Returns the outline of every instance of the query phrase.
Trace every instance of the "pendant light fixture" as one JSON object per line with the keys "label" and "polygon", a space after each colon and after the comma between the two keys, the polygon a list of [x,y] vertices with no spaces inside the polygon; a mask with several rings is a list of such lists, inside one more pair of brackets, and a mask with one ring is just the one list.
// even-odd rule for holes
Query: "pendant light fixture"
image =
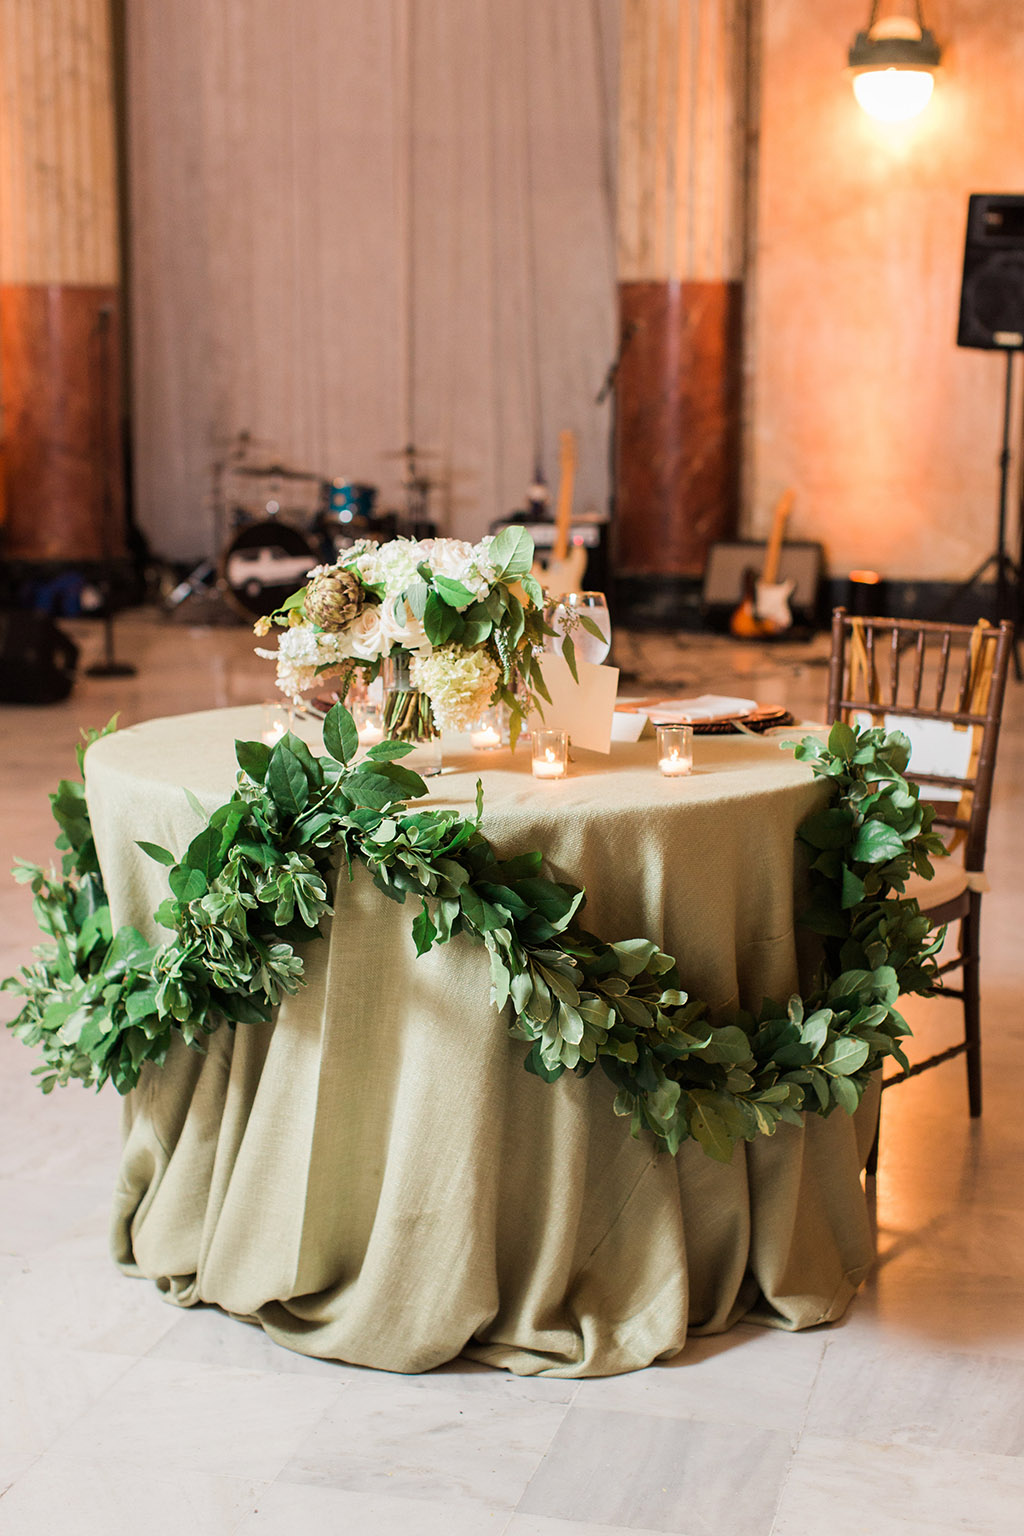
{"label": "pendant light fixture", "polygon": [[933,33],[925,26],[920,1],[915,0],[915,16],[891,15],[878,20],[879,0],[873,0],[867,28],[857,33],[848,58],[854,93],[859,104],[867,114],[882,122],[906,121],[921,112],[930,99],[941,54]]}

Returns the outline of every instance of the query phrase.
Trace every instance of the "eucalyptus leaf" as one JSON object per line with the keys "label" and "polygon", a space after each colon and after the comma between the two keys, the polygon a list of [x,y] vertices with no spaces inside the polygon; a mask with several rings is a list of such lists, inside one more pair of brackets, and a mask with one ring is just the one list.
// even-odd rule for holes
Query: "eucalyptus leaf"
{"label": "eucalyptus leaf", "polygon": [[436,591],[449,606],[458,610],[466,609],[475,599],[475,594],[462,583],[442,575],[434,575],[433,584]]}
{"label": "eucalyptus leaf", "polygon": [[205,808],[202,803],[192,790],[187,787],[183,787],[183,792],[193,812],[205,823],[207,819],[207,813]]}
{"label": "eucalyptus leaf", "polygon": [[698,1142],[706,1153],[716,1161],[723,1163],[731,1162],[734,1146],[734,1142],[719,1114],[706,1102],[696,1102],[688,1118],[689,1132]]}
{"label": "eucalyptus leaf", "polygon": [[179,902],[186,904],[203,896],[208,889],[208,882],[200,869],[179,864],[170,872],[169,883],[172,892]]}
{"label": "eucalyptus leaf", "polygon": [[822,1055],[821,1062],[823,1069],[833,1076],[847,1076],[859,1070],[866,1063],[869,1053],[869,1048],[866,1042],[861,1040],[842,1037],[834,1040],[827,1046]]}
{"label": "eucalyptus leaf", "polygon": [[856,861],[877,864],[897,857],[904,852],[904,841],[900,834],[882,821],[874,820],[863,823],[851,850],[852,856]]}
{"label": "eucalyptus leaf", "polygon": [[346,765],[354,758],[359,747],[358,733],[353,717],[340,701],[331,707],[324,719],[323,728],[324,747],[334,760]]}
{"label": "eucalyptus leaf", "polygon": [[534,557],[534,544],[528,533],[521,527],[509,524],[492,540],[488,550],[488,558],[501,575],[510,579],[527,576],[530,572]]}
{"label": "eucalyptus leaf", "polygon": [[235,742],[236,759],[243,772],[256,783],[262,784],[265,780],[270,758],[270,747],[262,741],[239,741]]}
{"label": "eucalyptus leaf", "polygon": [[437,931],[432,921],[426,901],[423,901],[420,913],[414,920],[412,926],[412,932],[417,954],[422,955],[428,952],[437,937]]}
{"label": "eucalyptus leaf", "polygon": [[301,763],[286,743],[286,739],[282,739],[273,747],[267,774],[267,786],[274,804],[286,816],[295,816],[305,808],[309,799],[309,783]]}
{"label": "eucalyptus leaf", "polygon": [[136,845],[153,860],[170,868],[177,862],[173,854],[166,849],[159,845],[142,840],[137,840]]}
{"label": "eucalyptus leaf", "polygon": [[458,613],[433,591],[428,594],[424,609],[423,622],[426,635],[432,645],[439,646],[443,645],[451,639],[460,622]]}
{"label": "eucalyptus leaf", "polygon": [[837,721],[832,725],[828,740],[828,749],[834,755],[848,762],[854,754],[857,740],[856,733],[850,725],[841,721]]}

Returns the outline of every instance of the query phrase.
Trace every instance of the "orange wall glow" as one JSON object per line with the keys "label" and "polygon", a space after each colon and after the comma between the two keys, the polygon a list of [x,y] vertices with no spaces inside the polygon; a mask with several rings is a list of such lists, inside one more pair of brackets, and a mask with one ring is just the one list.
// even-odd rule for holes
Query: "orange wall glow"
{"label": "orange wall glow", "polygon": [[[995,545],[1006,356],[955,346],[968,195],[973,192],[1024,193],[1024,5],[1014,0],[930,0],[926,17],[944,50],[943,68],[929,108],[912,123],[885,125],[871,121],[858,107],[843,69],[845,51],[868,10],[863,0],[808,7],[805,0],[765,0],[760,165],[750,297],[752,308],[746,519],[750,532],[764,534],[775,498],[788,485],[797,492],[788,537],[821,540],[833,574],[868,565],[893,578],[962,579]],[[1021,434],[1023,361],[1018,354],[1013,418],[1015,451]],[[1015,541],[1018,464],[1011,472],[1011,531]]]}

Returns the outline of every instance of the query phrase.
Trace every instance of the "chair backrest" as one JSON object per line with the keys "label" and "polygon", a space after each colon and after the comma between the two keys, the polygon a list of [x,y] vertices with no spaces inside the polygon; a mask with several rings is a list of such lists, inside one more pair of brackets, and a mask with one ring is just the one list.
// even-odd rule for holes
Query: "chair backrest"
{"label": "chair backrest", "polygon": [[915,772],[912,759],[909,777],[930,790],[949,791],[957,802],[952,812],[937,801],[935,823],[955,829],[964,839],[964,863],[969,870],[983,869],[992,782],[1014,626],[1005,620],[998,628],[885,618],[854,618],[838,607],[833,614],[828,703],[829,722],[865,714],[878,724],[936,720],[971,730],[972,743],[961,773]]}

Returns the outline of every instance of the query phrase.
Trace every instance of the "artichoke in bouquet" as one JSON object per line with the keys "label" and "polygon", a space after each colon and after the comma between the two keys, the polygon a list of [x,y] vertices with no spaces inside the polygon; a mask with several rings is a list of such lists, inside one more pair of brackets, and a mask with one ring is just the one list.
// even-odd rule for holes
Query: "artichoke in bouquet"
{"label": "artichoke in bouquet", "polygon": [[366,601],[366,590],[356,575],[346,570],[328,566],[313,573],[308,585],[303,605],[307,619],[324,631],[338,631],[347,628],[358,615]]}

